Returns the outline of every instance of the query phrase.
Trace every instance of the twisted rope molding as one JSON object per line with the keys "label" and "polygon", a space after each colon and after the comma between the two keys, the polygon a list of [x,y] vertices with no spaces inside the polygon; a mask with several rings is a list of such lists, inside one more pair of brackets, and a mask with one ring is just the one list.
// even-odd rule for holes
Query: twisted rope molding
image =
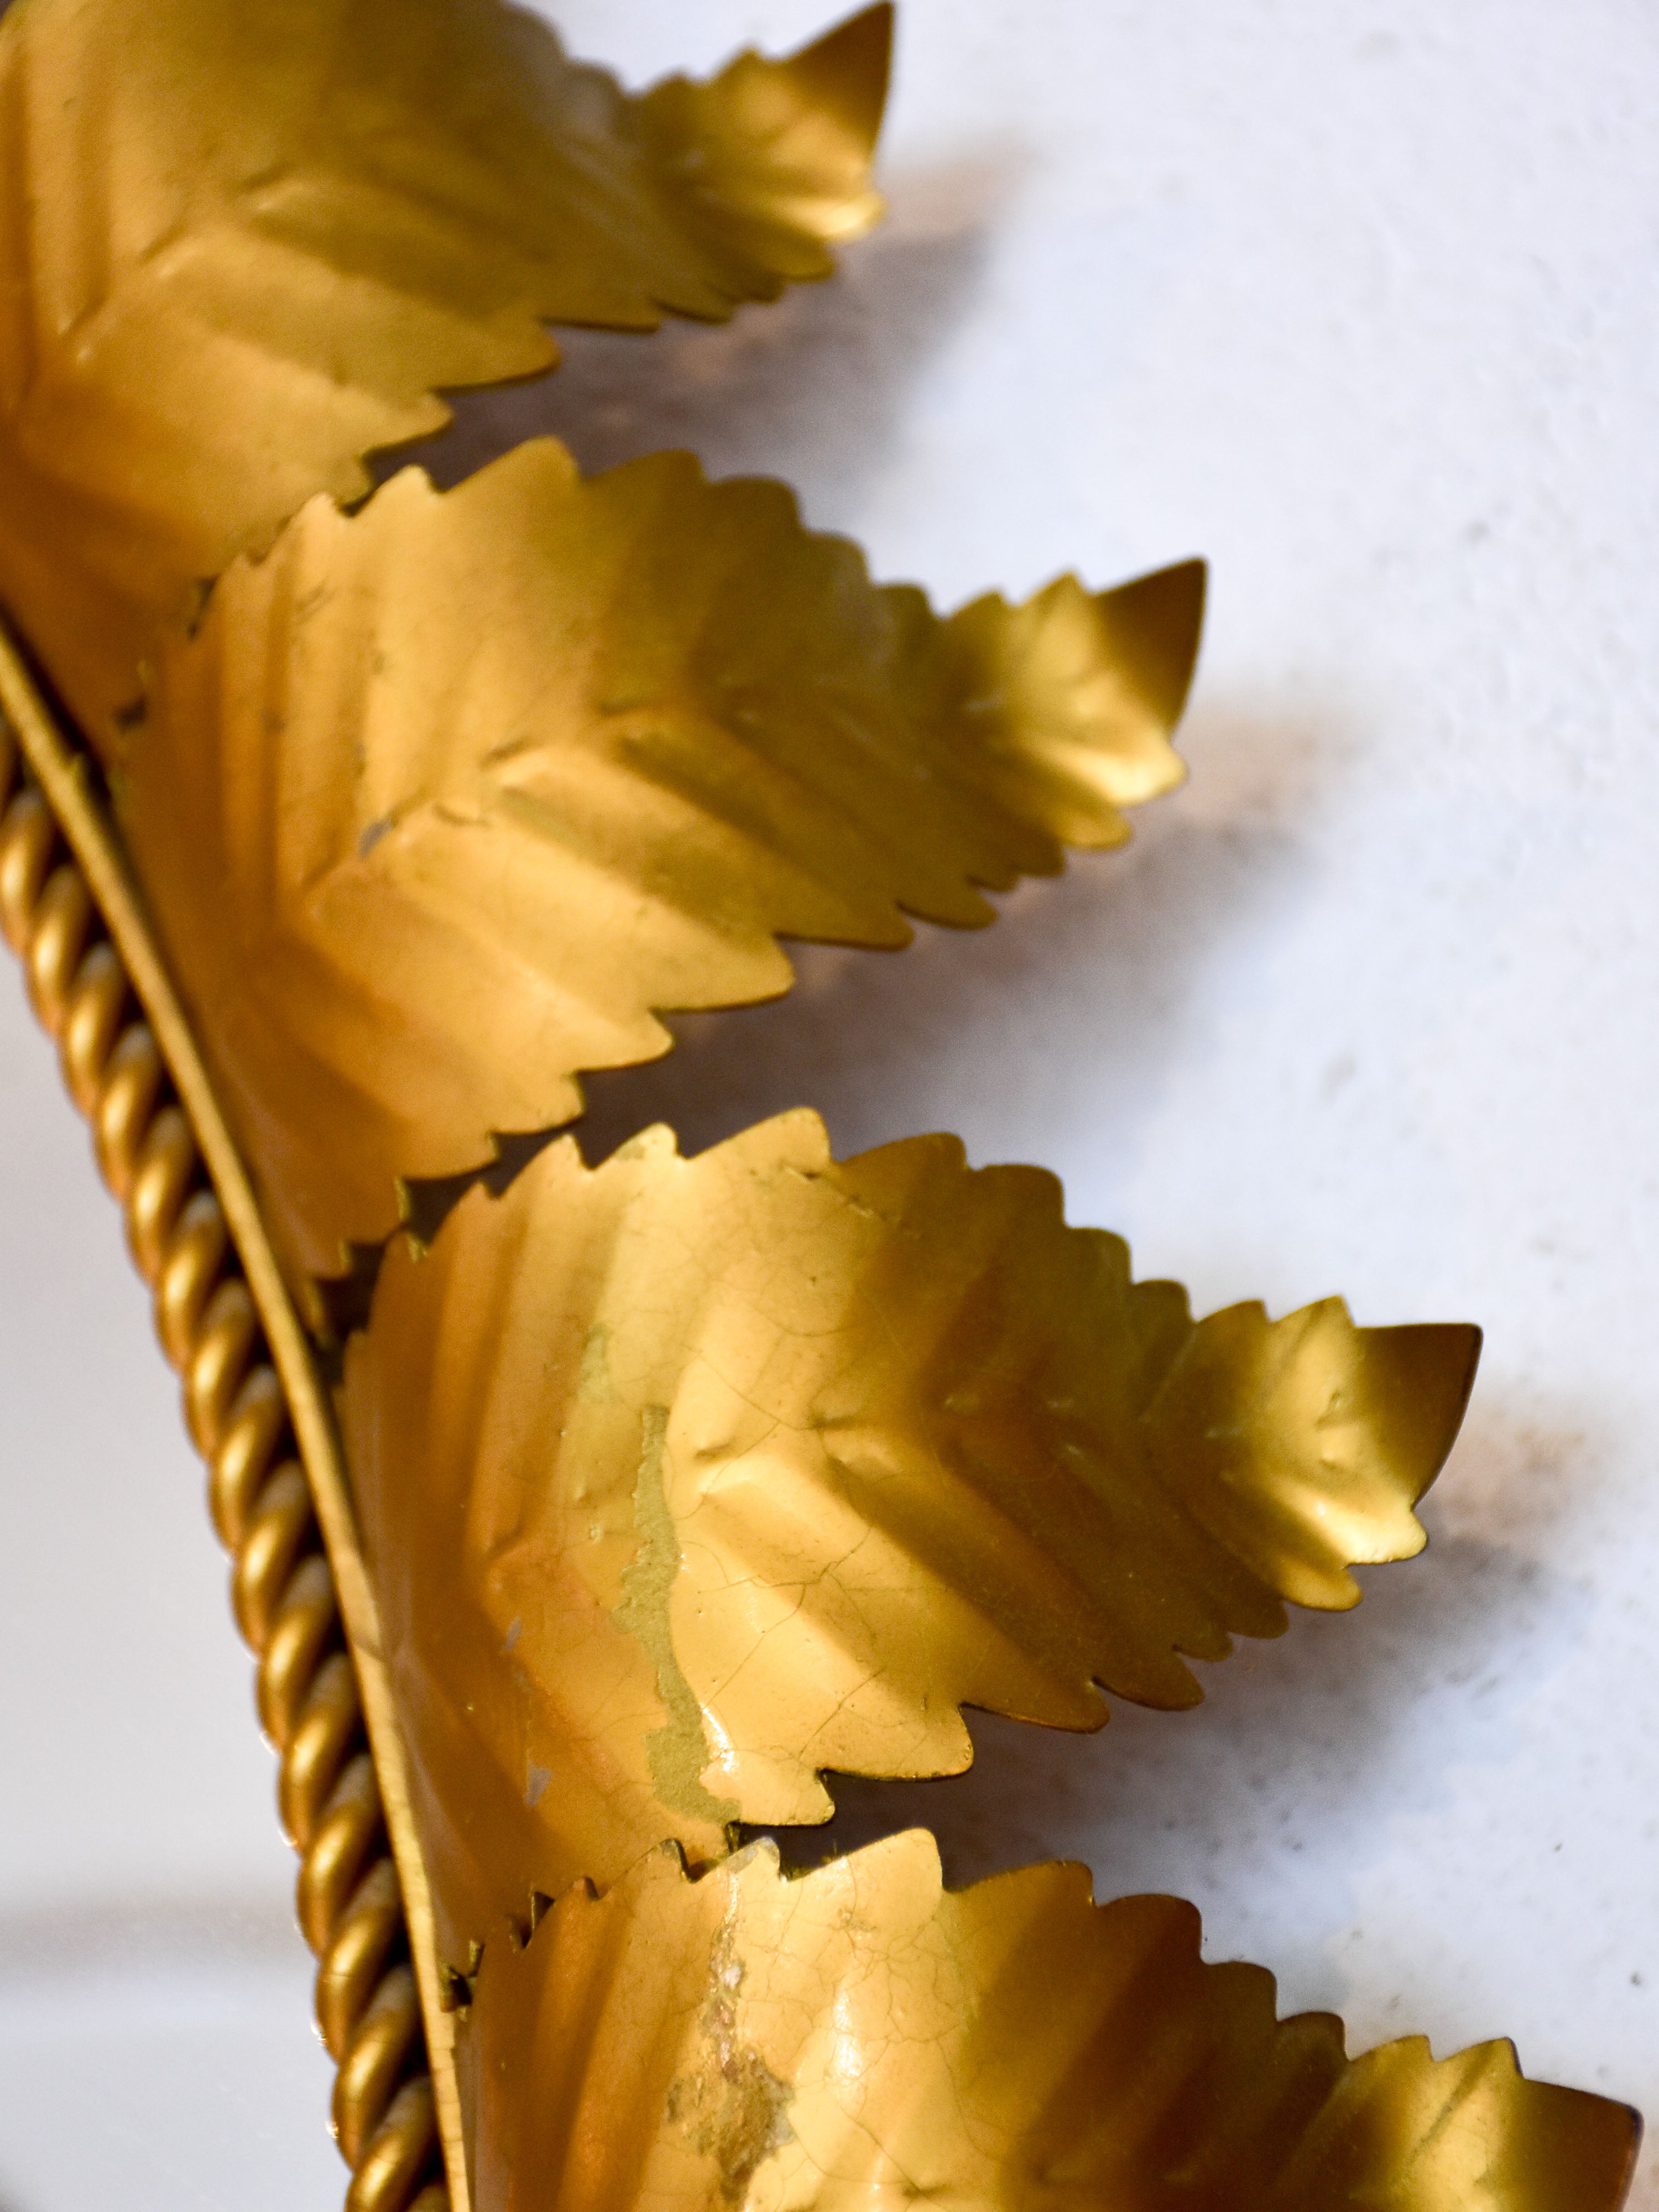
{"label": "twisted rope molding", "polygon": [[89,1124],[102,1177],[122,1207],[131,1256],[154,1295],[157,1334],[182,1383],[185,1425],[208,1467],[210,1511],[232,1559],[231,1596],[240,1630],[256,1654],[258,1717],[280,1758],[278,1802],[283,1826],[301,1857],[295,1902],[300,1928],[317,1959],[316,2021],[337,2069],[332,2098],[332,2130],[351,2172],[346,2212],[465,2212],[464,2179],[454,2190],[443,2179],[440,2149],[456,2144],[452,2072],[428,2050],[417,1976],[422,1948],[410,1923],[425,1914],[424,1881],[410,1857],[401,1756],[376,1662],[379,1646],[321,1387],[258,1226],[257,1216],[92,793],[85,761],[65,747],[9,640],[0,634],[0,930],[21,960],[33,1012],[58,1045],[66,1088]]}

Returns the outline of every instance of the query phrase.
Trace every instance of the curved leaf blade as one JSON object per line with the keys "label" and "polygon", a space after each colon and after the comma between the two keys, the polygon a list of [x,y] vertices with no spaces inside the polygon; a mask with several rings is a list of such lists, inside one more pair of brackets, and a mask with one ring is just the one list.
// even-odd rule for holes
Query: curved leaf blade
{"label": "curved leaf blade", "polygon": [[792,1881],[781,1878],[771,1846],[756,1845],[690,1884],[671,1854],[654,1855],[602,1899],[580,1886],[548,1910],[522,1950],[499,1940],[484,1953],[457,2046],[472,2124],[479,2212],[615,2212],[667,2203],[690,2212],[938,2203],[1022,2212],[1088,2212],[1104,2205],[1154,2212],[1612,2212],[1623,2197],[1636,2145],[1636,2116],[1610,2100],[1523,2079],[1508,2044],[1486,2044],[1436,2063],[1422,2037],[1392,2043],[1350,2062],[1332,2015],[1275,2020],[1273,1977],[1256,1966],[1201,1963],[1197,1913],[1169,1897],[1136,1897],[1096,1907],[1081,1867],[1041,1865],[945,1893],[931,1837],[911,1831]]}
{"label": "curved leaf blade", "polygon": [[580,1071],[653,1059],[671,1042],[655,1012],[771,998],[793,981],[779,935],[881,947],[908,941],[906,913],[967,927],[994,918],[981,890],[1061,867],[1066,843],[1109,847],[1129,835],[1121,813],[1181,775],[1169,738],[1196,655],[1204,573],[1195,562],[1097,596],[1065,577],[1019,608],[988,597],[942,622],[912,587],[875,587],[852,544],[803,530],[789,494],[775,483],[704,481],[690,455],[655,454],[586,482],[556,442],[534,441],[447,494],[407,470],[353,518],[314,501],[260,563],[240,562],[221,580],[196,637],[162,652],[147,728],[122,780],[121,820],[293,1272],[335,1273],[344,1243],[381,1240],[398,1222],[397,1179],[456,1175],[489,1161],[491,1132],[542,1130],[580,1112]]}
{"label": "curved leaf blade", "polygon": [[800,54],[775,63],[746,53],[707,85],[675,78],[633,100],[601,70],[571,62],[538,19],[493,0],[17,0],[0,29],[0,590],[95,744],[115,754],[155,634],[191,615],[202,586],[322,491],[349,501],[369,489],[363,455],[440,429],[449,418],[438,391],[538,374],[557,362],[550,321],[650,330],[668,313],[713,320],[832,269],[830,246],[859,234],[880,211],[867,174],[887,79],[891,10],[876,6]]}
{"label": "curved leaf blade", "polygon": [[823,1770],[903,1778],[962,1771],[972,1758],[963,1705],[1080,1730],[1106,1719],[1101,1688],[1152,1705],[1186,1706],[1201,1694],[1182,1657],[1223,1658],[1234,1636],[1280,1633],[1286,1597],[1339,1608],[1358,1601],[1346,1562],[1410,1556],[1424,1540],[1412,1510],[1455,1435],[1473,1371],[1477,1334],[1463,1328],[1357,1331],[1334,1300],[1274,1323],[1249,1306],[1194,1323],[1178,1285],[1132,1281],[1120,1239],[1065,1225],[1054,1179],[1031,1169],[967,1170],[954,1139],[915,1139],[836,1164],[816,1115],[798,1112],[685,1161],[659,1128],[589,1171],[568,1139],[548,1147],[499,1200],[475,1188],[421,1259],[395,1247],[385,1263],[368,1332],[349,1346],[342,1410],[364,1534],[412,1741],[441,1923],[459,1957],[533,1884],[556,1894],[580,1875],[608,1883],[662,1836],[717,1856],[728,1822],[817,1823],[833,1812]]}

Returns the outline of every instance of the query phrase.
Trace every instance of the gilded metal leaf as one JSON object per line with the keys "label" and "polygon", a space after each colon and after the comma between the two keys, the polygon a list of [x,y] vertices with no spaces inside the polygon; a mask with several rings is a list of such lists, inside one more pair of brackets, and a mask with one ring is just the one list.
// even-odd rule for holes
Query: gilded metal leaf
{"label": "gilded metal leaf", "polygon": [[931,1838],[902,1835],[793,1881],[732,1826],[826,1819],[825,1772],[948,1774],[969,1763],[965,1704],[1077,1729],[1104,1719],[1103,1692],[1176,1707],[1200,1694],[1186,1664],[1285,1626],[1285,1604],[1352,1605],[1352,1563],[1407,1556],[1424,1539],[1413,1510],[1457,1429],[1479,1342],[1468,1328],[1356,1329],[1335,1300],[1273,1322],[1252,1304],[1194,1322],[1178,1285],[1133,1282],[1118,1239],[1065,1226],[1053,1180],[1032,1170],[968,1170],[955,1139],[923,1137],[838,1164],[814,1115],[789,1115],[689,1161],[655,1130],[590,1170],[568,1138],[548,1146],[500,1198],[473,1188],[425,1252],[394,1244],[337,1397],[350,1474],[289,1295],[393,1230],[408,1180],[474,1173],[501,1133],[550,1130],[580,1110],[580,1074],[665,1050],[660,1012],[760,1000],[790,984],[781,937],[899,946],[914,916],[968,927],[993,918],[985,893],[1128,836],[1121,811],[1169,787],[1203,600],[1197,563],[1097,595],[1064,577],[1018,608],[989,596],[941,620],[914,589],[873,586],[852,546],[805,532],[781,486],[705,483],[688,455],[658,455],[584,484],[562,447],[536,441],[448,495],[409,471],[366,504],[365,456],[442,427],[441,391],[550,368],[550,322],[641,329],[773,296],[866,225],[891,21],[878,5],[800,54],[629,97],[499,0],[17,0],[0,26],[0,596],[108,765],[148,917],[84,775],[3,639],[0,689],[51,805],[24,792],[0,822],[0,903],[127,1212],[212,1478],[283,1771],[356,2205],[467,2212],[463,2112],[478,2212],[809,2212],[933,2201],[963,2212],[1604,2211],[1623,2194],[1634,2118],[1603,2100],[1523,2083],[1506,2045],[1435,2063],[1419,2041],[1348,2063],[1334,2020],[1274,2021],[1268,1976],[1200,1962],[1191,1911],[1164,1898],[1093,1907],[1079,1869],[1038,1867],[947,1896]]}
{"label": "gilded metal leaf", "polygon": [[879,4],[783,63],[744,55],[709,84],[674,78],[631,99],[603,71],[572,63],[536,18],[491,0],[18,0],[0,27],[0,118],[8,151],[0,201],[0,588],[95,744],[112,750],[151,641],[240,551],[262,548],[313,493],[354,499],[368,488],[362,455],[439,429],[449,417],[438,390],[526,376],[557,361],[546,322],[652,329],[668,313],[712,319],[831,269],[830,245],[858,234],[880,210],[866,173],[885,91],[891,10]]}
{"label": "gilded metal leaf", "polygon": [[1065,577],[1019,608],[988,596],[941,622],[915,588],[872,586],[855,547],[803,530],[785,488],[759,480],[707,483],[688,454],[656,454],[584,483],[561,445],[538,440],[443,495],[410,469],[350,519],[326,499],[311,503],[262,562],[239,562],[218,585],[197,636],[161,651],[146,727],[122,775],[122,819],[293,1271],[336,1273],[344,1243],[380,1240],[398,1222],[396,1178],[449,1176],[489,1161],[492,1132],[544,1129],[580,1112],[577,1071],[655,1058],[671,1042],[653,1011],[749,1002],[785,991],[793,975],[777,935],[896,947],[910,938],[904,912],[966,927],[994,917],[981,890],[1060,868],[1064,845],[1111,846],[1129,835],[1121,811],[1179,780],[1168,735],[1186,696],[1201,617],[1203,569],[1194,562],[1095,597]]}
{"label": "gilded metal leaf", "polygon": [[568,1139],[547,1148],[499,1200],[473,1190],[422,1260],[395,1248],[384,1266],[368,1331],[349,1347],[342,1412],[368,1558],[411,1740],[441,1936],[460,1960],[536,1887],[556,1896],[581,1875],[607,1884],[666,1835],[702,1859],[723,1850],[727,1822],[817,1823],[834,1810],[820,1769],[902,1777],[960,1771],[972,1759],[962,1704],[1084,1730],[1107,1717],[1097,1685],[1147,1705],[1183,1706],[1201,1695],[1181,1655],[1221,1659],[1234,1636],[1280,1633],[1285,1600],[1339,1609],[1358,1601],[1348,1563],[1409,1557],[1424,1541],[1412,1508],[1450,1447],[1472,1377],[1478,1334],[1462,1327],[1356,1330],[1336,1300],[1274,1322],[1249,1305],[1194,1323],[1179,1285],[1132,1282],[1121,1240],[1064,1224],[1056,1181],[1036,1169],[967,1170],[953,1138],[911,1139],[838,1165],[816,1115],[798,1112],[685,1161],[659,1128],[590,1171]]}
{"label": "gilded metal leaf", "polygon": [[457,2050],[472,2128],[476,2198],[492,2212],[629,2212],[647,2206],[705,2212],[931,2203],[1015,2212],[1607,2212],[1621,2197],[1635,2147],[1634,2115],[1600,2098],[1524,2081],[1507,2043],[1489,2043],[1437,2063],[1420,2037],[1346,2058],[1340,2021],[1325,2014],[1275,2021],[1273,1978],[1256,1966],[1200,1963],[1197,1913],[1170,1897],[1134,1897],[1096,1908],[1084,1868],[1045,1864],[945,1893],[932,1838],[911,1831],[791,1881],[763,1843],[690,1883],[672,1851],[656,1854],[601,1899],[579,1887],[547,1911],[523,1948],[496,1942],[483,1956]]}

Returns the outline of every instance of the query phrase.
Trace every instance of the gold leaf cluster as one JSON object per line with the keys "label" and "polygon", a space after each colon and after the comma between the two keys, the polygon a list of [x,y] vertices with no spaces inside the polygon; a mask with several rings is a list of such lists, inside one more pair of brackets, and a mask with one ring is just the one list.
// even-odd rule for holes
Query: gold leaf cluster
{"label": "gold leaf cluster", "polygon": [[709,319],[831,270],[830,245],[858,235],[880,212],[867,173],[884,88],[891,11],[879,5],[783,63],[744,55],[706,85],[674,78],[631,99],[603,71],[570,61],[544,24],[497,0],[30,0],[0,28],[0,110],[8,143],[0,207],[0,592],[99,749],[115,752],[139,701],[138,665],[239,554],[262,550],[314,494],[350,501],[369,489],[362,456],[441,429],[450,416],[439,392],[545,372],[558,358],[549,322],[649,331],[667,313]]}
{"label": "gold leaf cluster", "polygon": [[386,1245],[369,1320],[346,1345],[337,1406],[410,1773],[412,1834],[459,2021],[465,2160],[477,2212],[841,2212],[925,2199],[975,2212],[1610,2212],[1629,2173],[1633,2117],[1606,2101],[1524,2082],[1504,2045],[1439,2062],[1411,2041],[1348,2061],[1334,2021],[1276,2021],[1267,1975],[1200,1964],[1194,1916],[1168,1899],[1092,1905],[1081,1870],[1043,1866],[948,1894],[931,1838],[903,1834],[793,1880],[735,1829],[827,1819],[826,1773],[949,1774],[969,1761],[964,1705],[1073,1729],[1099,1725],[1107,1692],[1169,1707],[1195,1700],[1194,1662],[1285,1626],[1285,1605],[1351,1606],[1354,1563],[1408,1557],[1424,1539],[1413,1510],[1456,1431],[1478,1346],[1468,1328],[1357,1328],[1334,1299],[1274,1322],[1253,1304],[1194,1321],[1176,1285],[1133,1282],[1118,1239],[1066,1226],[1053,1180],[1029,1169],[968,1170],[954,1139],[921,1137],[839,1164],[813,1115],[791,1114],[689,1160],[658,1129],[591,1169],[568,1136],[546,1144],[501,1196],[473,1188],[423,1251],[393,1235],[414,1182],[465,1178],[580,1114],[582,1075],[666,1050],[665,1012],[757,1001],[789,988],[784,939],[901,947],[914,919],[978,927],[994,892],[1127,836],[1123,811],[1170,789],[1202,609],[1196,562],[1099,592],[1066,575],[1018,606],[991,594],[941,618],[915,588],[874,585],[852,545],[806,532],[781,486],[707,483],[690,455],[658,454],[586,483],[562,446],[534,441],[447,494],[410,469],[370,497],[369,457],[443,428],[447,392],[550,370],[560,324],[649,332],[668,314],[716,320],[814,277],[879,211],[869,168],[888,76],[890,10],[877,5],[800,52],[629,94],[504,0],[15,0],[0,29],[0,602],[105,767],[141,888],[301,1310],[321,1328],[319,1279]]}

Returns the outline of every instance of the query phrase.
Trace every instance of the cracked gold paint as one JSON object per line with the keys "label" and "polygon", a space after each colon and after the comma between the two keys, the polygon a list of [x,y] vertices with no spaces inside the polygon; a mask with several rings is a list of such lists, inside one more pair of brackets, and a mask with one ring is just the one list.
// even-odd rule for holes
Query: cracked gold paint
{"label": "cracked gold paint", "polygon": [[1201,1963],[1197,1914],[1169,1897],[1135,1897],[1095,1907],[1085,1869],[1049,1864],[944,1893],[932,1838],[911,1831],[793,1881],[781,1877],[773,1846],[757,1844],[690,1883],[672,1852],[655,1853],[601,1899],[579,1886],[544,1916],[526,1947],[487,1950],[457,2043],[477,2212],[870,2212],[922,2203],[983,2212],[1611,2212],[1624,2191],[1636,2141],[1633,2115],[1601,2098],[1524,2081],[1507,2043],[1490,2043],[1437,2062],[1420,2037],[1346,2059],[1339,2021],[1325,2014],[1275,2021],[1272,1977],[1249,1965]]}
{"label": "cracked gold paint", "polygon": [[[341,1399],[379,1612],[368,1605],[320,1401],[298,1398],[410,1903],[454,2204],[465,2212],[449,2051],[458,2047],[477,2211],[872,2211],[927,2200],[963,2212],[1611,2212],[1629,2172],[1632,2116],[1600,2100],[1524,2083],[1501,2044],[1436,2063],[1419,2040],[1346,2062],[1334,2021],[1275,2021],[1266,1975],[1200,1963],[1194,1916],[1168,1899],[1093,1907],[1079,1869],[1041,1867],[946,1896],[929,1838],[907,1835],[789,1882],[768,1847],[726,1856],[726,1819],[822,1820],[823,1768],[908,1775],[965,1763],[964,1699],[1074,1728],[1099,1723],[1100,1690],[1177,1705],[1198,1694],[1183,1662],[1283,1626],[1283,1602],[1352,1603],[1349,1564],[1416,1549],[1413,1504],[1456,1427],[1475,1349],[1468,1329],[1356,1330],[1335,1301],[1272,1323],[1256,1306],[1193,1322],[1174,1285],[1133,1285],[1117,1240],[1063,1227],[1053,1184],[1024,1170],[968,1176],[951,1139],[921,1139],[836,1166],[812,1117],[793,1115],[689,1163],[657,1132],[592,1174],[559,1144],[501,1200],[470,1194],[424,1260],[394,1248]],[[393,1227],[400,1179],[470,1172],[501,1132],[546,1128],[578,1110],[580,1073],[663,1050],[661,1010],[757,1000],[788,986],[780,934],[897,945],[913,915],[967,926],[991,918],[982,893],[1127,835],[1121,811],[1168,787],[1202,598],[1195,564],[1098,596],[1065,578],[1018,609],[991,597],[939,622],[915,591],[873,588],[851,547],[805,534],[779,487],[703,484],[687,457],[659,456],[584,486],[561,448],[537,444],[442,498],[410,472],[348,520],[371,453],[442,427],[441,391],[550,368],[550,321],[638,329],[774,296],[865,226],[891,25],[878,7],[800,54],[629,97],[499,0],[15,0],[0,28],[0,598],[114,775],[137,866],[265,1211],[261,1222],[113,852],[97,873],[135,946],[290,1365],[307,1367],[263,1230],[295,1285]],[[58,763],[56,805],[85,842],[91,791]],[[369,2150],[353,2203],[404,2185]]]}
{"label": "cracked gold paint", "polygon": [[121,813],[167,945],[294,1276],[338,1273],[345,1244],[383,1239],[398,1223],[397,1178],[448,1176],[489,1162],[492,1132],[548,1128],[580,1111],[580,1071],[654,1058],[671,1041],[655,1012],[773,997],[793,980],[778,935],[892,948],[909,940],[908,914],[965,927],[994,919],[982,890],[1060,868],[1066,845],[1109,847],[1129,835],[1121,810],[1170,787],[1182,771],[1168,739],[1190,680],[1203,603],[1197,562],[1095,596],[1065,577],[1020,607],[988,596],[941,621],[915,588],[873,586],[854,546],[805,531],[783,487],[758,480],[708,483],[689,455],[656,454],[584,483],[562,446],[537,440],[447,494],[406,470],[352,519],[325,500],[311,503],[262,563],[239,562],[221,581],[197,636],[161,652],[147,724],[121,776]]}
{"label": "cracked gold paint", "polygon": [[242,551],[263,547],[313,493],[351,500],[368,488],[364,454],[437,431],[449,418],[438,391],[536,374],[558,360],[547,322],[649,330],[668,313],[710,319],[832,270],[830,246],[860,234],[880,211],[867,172],[885,91],[891,16],[878,6],[788,61],[742,57],[707,85],[676,77],[634,99],[600,70],[570,62],[544,24],[493,0],[15,0],[0,30],[0,591],[95,744],[117,750],[155,632],[190,614],[201,589]]}
{"label": "cracked gold paint", "polygon": [[[796,1112],[686,1161],[659,1128],[590,1171],[568,1139],[549,1146],[499,1199],[475,1188],[420,1258],[397,1246],[386,1260],[368,1332],[349,1345],[341,1409],[369,1558],[413,1742],[441,1936],[454,1959],[503,1929],[532,1889],[556,1896],[582,1875],[607,1884],[665,1835],[707,1861],[723,1850],[725,1822],[819,1823],[833,1811],[821,1770],[905,1777],[961,1771],[971,1758],[963,1703],[1063,1728],[1094,1729],[1107,1717],[1101,1689],[1164,1707],[1199,1698],[1185,1656],[1219,1660],[1237,1636],[1279,1633],[1286,1601],[1341,1609],[1359,1597],[1348,1564],[1410,1556],[1424,1540],[1413,1510],[1455,1436],[1474,1370],[1477,1333],[1459,1326],[1357,1330],[1335,1300],[1273,1322],[1253,1305],[1194,1322],[1177,1285],[1132,1282],[1121,1240],[1065,1225],[1054,1179],[1033,1169],[967,1170],[955,1139],[917,1138],[836,1164],[817,1116]],[[527,1764],[556,1778],[532,1808],[521,1788]]]}

